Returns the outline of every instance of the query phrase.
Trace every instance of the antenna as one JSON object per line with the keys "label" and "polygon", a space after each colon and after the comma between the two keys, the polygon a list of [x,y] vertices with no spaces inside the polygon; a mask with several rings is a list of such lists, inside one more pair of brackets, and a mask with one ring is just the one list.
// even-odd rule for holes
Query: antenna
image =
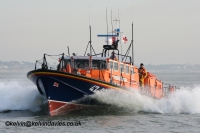
{"label": "antenna", "polygon": [[134,65],[134,51],[133,38],[133,21],[132,24],[132,43],[131,41],[132,45],[132,65]]}
{"label": "antenna", "polygon": [[133,38],[133,4],[132,7],[132,42],[131,40],[132,46],[132,65],[134,65],[134,51]]}
{"label": "antenna", "polygon": [[90,16],[90,6],[89,9],[89,29],[90,35],[90,39],[87,45],[84,55],[84,57],[87,51],[89,45],[90,47],[90,55],[87,56],[92,56],[92,49],[94,53],[97,57],[97,54],[95,52],[93,47],[92,47],[91,34],[91,24],[90,19],[91,21]]}
{"label": "antenna", "polygon": [[118,11],[118,15],[116,12],[116,17],[113,21],[117,22],[116,23],[116,31],[120,41],[121,49],[121,54],[122,56],[122,51],[121,38],[121,34],[122,34],[124,33],[120,31],[120,23],[119,12],[119,8]]}
{"label": "antenna", "polygon": [[112,31],[112,36],[113,34],[113,25],[112,20],[113,22],[112,17],[112,9],[111,11],[111,19]]}
{"label": "antenna", "polygon": [[[121,44],[121,36],[120,37],[121,54],[122,54],[122,44]],[[119,9],[118,9],[118,20],[120,20],[120,16],[119,16]],[[119,29],[120,29],[120,21],[119,21]],[[121,34],[120,35],[121,35]]]}
{"label": "antenna", "polygon": [[89,6],[89,24],[90,36],[90,42],[89,40],[90,44],[90,57],[92,55],[91,42],[91,24],[90,20],[91,22],[90,17],[90,4]]}
{"label": "antenna", "polygon": [[91,42],[91,25],[89,26],[90,34],[90,55],[92,55]]}
{"label": "antenna", "polygon": [[132,5],[132,23],[133,21],[133,3]]}
{"label": "antenna", "polygon": [[108,25],[107,12],[107,6],[106,8],[106,18],[107,30],[107,46],[108,44]]}
{"label": "antenna", "polygon": [[68,54],[70,57],[69,46],[67,46],[68,50]]}
{"label": "antenna", "polygon": [[[118,11],[118,18],[120,21],[119,11],[119,8]],[[120,22],[119,20],[119,29],[120,27]]]}
{"label": "antenna", "polygon": [[89,7],[89,25],[91,25],[90,12],[90,4]]}

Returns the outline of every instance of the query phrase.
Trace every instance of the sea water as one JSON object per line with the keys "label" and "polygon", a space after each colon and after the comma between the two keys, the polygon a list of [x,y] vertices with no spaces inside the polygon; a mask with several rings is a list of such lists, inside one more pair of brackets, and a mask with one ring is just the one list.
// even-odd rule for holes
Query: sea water
{"label": "sea water", "polygon": [[[131,93],[121,93],[111,90],[106,90],[97,92],[88,98],[94,98],[100,102],[108,104],[109,106],[105,108],[95,108],[76,111],[56,116],[49,116],[44,109],[44,104],[42,98],[35,85],[31,81],[27,79],[26,74],[29,71],[0,71],[0,133],[12,132],[14,133],[19,132],[23,133],[32,132],[75,132],[89,132],[93,133],[110,132],[140,132],[144,133],[173,132],[197,133],[200,132],[200,71],[151,71],[165,82],[177,86],[178,90],[173,94],[167,97],[157,100],[144,96],[137,92]],[[27,126],[12,125],[6,126],[6,121],[11,122],[47,122],[52,123],[41,126],[37,125]],[[65,124],[72,122],[76,123],[80,122],[80,125],[60,125],[55,126],[56,122],[61,123],[65,122]],[[53,121],[54,125],[52,125]]]}

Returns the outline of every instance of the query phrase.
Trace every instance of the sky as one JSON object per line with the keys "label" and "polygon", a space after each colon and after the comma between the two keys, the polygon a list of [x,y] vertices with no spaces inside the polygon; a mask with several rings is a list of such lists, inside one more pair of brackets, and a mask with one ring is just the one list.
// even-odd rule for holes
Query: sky
{"label": "sky", "polygon": [[[111,16],[114,18],[119,10],[120,26],[122,33],[127,36],[128,40],[126,44],[122,43],[122,52],[125,53],[131,41],[131,32],[132,21],[134,26],[133,30],[134,50],[134,63],[138,65],[140,63],[157,65],[162,64],[200,64],[199,54],[200,48],[200,0],[115,0],[16,0],[0,0],[0,61],[22,61],[35,62],[35,60],[41,59],[44,53],[55,55],[63,53],[67,53],[67,45],[70,49],[70,53],[76,53],[79,55],[83,55],[89,40],[89,26],[91,23],[92,31],[92,44],[96,53],[101,53],[103,45],[105,44],[105,38],[97,38],[97,34],[107,34],[106,15],[108,20],[108,31],[112,31]],[[107,9],[107,16],[106,13],[106,7]]]}

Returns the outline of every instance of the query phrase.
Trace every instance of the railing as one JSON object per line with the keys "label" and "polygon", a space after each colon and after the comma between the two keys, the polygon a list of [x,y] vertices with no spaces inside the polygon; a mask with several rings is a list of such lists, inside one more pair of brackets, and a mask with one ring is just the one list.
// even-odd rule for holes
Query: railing
{"label": "railing", "polygon": [[53,57],[54,56],[62,56],[60,60],[60,63],[62,66],[63,69],[64,67],[63,68],[64,64],[64,53],[62,54],[56,55],[52,55],[44,54],[43,58],[39,60],[36,60],[35,66],[35,70],[40,68],[37,68],[37,65],[38,63],[41,64],[41,68],[39,69],[45,69],[46,70],[50,69],[50,70],[54,68],[52,67],[48,67],[48,63],[46,57],[47,56],[52,58],[56,60],[59,60]]}

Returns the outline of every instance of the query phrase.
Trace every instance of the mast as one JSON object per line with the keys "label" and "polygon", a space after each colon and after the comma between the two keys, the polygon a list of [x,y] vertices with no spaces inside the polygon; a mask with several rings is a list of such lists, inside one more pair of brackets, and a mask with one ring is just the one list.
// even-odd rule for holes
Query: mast
{"label": "mast", "polygon": [[131,41],[132,45],[132,65],[134,65],[134,51],[133,38],[133,21],[132,24],[132,43]]}
{"label": "mast", "polygon": [[131,41],[132,45],[132,65],[134,65],[134,51],[133,38],[133,4],[132,7],[132,43]]}
{"label": "mast", "polygon": [[112,9],[111,12],[111,21],[112,31],[112,36],[114,31],[113,30],[113,25],[112,20],[113,22],[112,17]]}
{"label": "mast", "polygon": [[89,24],[90,36],[90,42],[89,40],[90,44],[90,57],[92,54],[92,50],[91,46],[92,48],[91,43],[91,24],[90,20],[91,22],[90,17],[90,4],[89,7],[89,22],[90,26]]}
{"label": "mast", "polygon": [[122,31],[121,33],[120,26],[120,21],[121,21],[119,17],[119,8],[118,10],[118,16],[116,13],[116,17],[113,21],[117,22],[116,23],[116,27],[115,31],[117,34],[117,36],[120,41],[118,42],[120,42],[121,50],[121,56],[122,54],[122,49],[121,40],[121,36],[123,33]]}
{"label": "mast", "polygon": [[[120,43],[121,49],[121,53],[122,55],[122,50],[121,37],[121,33],[120,35]],[[118,11],[118,19],[120,20],[119,13],[119,8]],[[120,28],[120,21],[119,22],[119,30]]]}
{"label": "mast", "polygon": [[89,26],[90,32],[90,57],[92,54],[92,49],[91,46],[92,48],[91,43],[91,25]]}
{"label": "mast", "polygon": [[107,46],[108,44],[108,25],[107,12],[107,6],[106,8],[106,19],[107,31]]}

